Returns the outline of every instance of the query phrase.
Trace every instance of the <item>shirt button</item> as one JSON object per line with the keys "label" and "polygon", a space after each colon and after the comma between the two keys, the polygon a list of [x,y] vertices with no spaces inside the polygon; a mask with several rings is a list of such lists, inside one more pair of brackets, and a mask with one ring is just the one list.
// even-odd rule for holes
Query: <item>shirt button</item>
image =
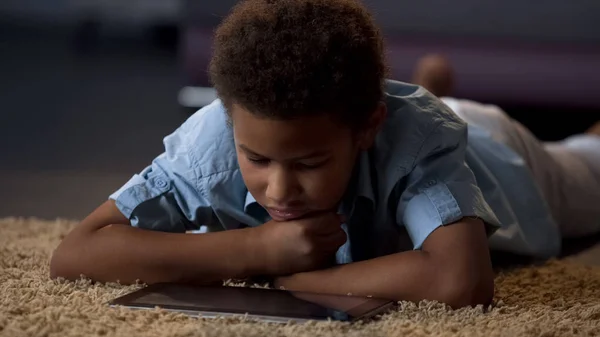
{"label": "shirt button", "polygon": [[435,180],[431,180],[428,182],[428,186],[430,186],[430,187],[435,185],[436,183],[436,181]]}
{"label": "shirt button", "polygon": [[160,188],[165,188],[167,186],[167,182],[165,180],[161,179],[156,179],[155,182],[156,186]]}

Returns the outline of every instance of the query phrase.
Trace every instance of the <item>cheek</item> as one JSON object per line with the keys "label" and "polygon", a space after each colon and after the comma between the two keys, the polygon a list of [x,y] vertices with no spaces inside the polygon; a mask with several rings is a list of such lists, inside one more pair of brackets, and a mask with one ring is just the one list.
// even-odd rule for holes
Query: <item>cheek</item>
{"label": "cheek", "polygon": [[265,174],[265,170],[258,169],[253,165],[246,160],[238,156],[239,160],[239,165],[242,176],[245,184],[247,188],[254,197],[258,199],[260,198],[266,188],[267,182],[267,177]]}
{"label": "cheek", "polygon": [[312,174],[308,173],[302,175],[302,183],[305,195],[316,208],[325,209],[334,207],[342,198],[347,188],[353,169],[353,160],[344,160],[333,164],[325,170]]}
{"label": "cheek", "polygon": [[346,187],[345,182],[341,179],[340,175],[320,175],[315,177],[308,176],[303,178],[303,183],[304,194],[313,208],[320,209],[326,209],[334,207],[339,202],[343,195]]}

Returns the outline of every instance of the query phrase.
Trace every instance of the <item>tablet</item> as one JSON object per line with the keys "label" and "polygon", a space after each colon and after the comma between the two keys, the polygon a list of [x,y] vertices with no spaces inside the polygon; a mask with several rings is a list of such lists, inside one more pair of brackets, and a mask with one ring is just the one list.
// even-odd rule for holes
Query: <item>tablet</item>
{"label": "tablet", "polygon": [[271,289],[219,286],[208,286],[204,287],[165,283],[151,285],[110,301],[109,306],[122,306],[135,309],[152,309],[157,307],[194,316],[208,317],[243,316],[255,320],[279,323],[334,320],[350,322],[370,318],[391,308],[395,302],[389,300],[367,297],[331,295]]}

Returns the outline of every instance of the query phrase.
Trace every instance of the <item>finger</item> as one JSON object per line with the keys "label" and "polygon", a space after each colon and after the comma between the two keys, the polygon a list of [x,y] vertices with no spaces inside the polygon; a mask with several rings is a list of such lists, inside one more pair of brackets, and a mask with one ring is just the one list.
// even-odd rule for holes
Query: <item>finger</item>
{"label": "finger", "polygon": [[331,234],[340,229],[341,224],[343,223],[338,215],[334,213],[322,213],[318,215],[300,220],[302,225],[308,233],[319,235],[326,235]]}
{"label": "finger", "polygon": [[331,235],[343,230],[341,226],[345,223],[345,216],[338,214],[330,214],[329,218],[322,218],[318,233],[318,235]]}
{"label": "finger", "polygon": [[340,230],[336,232],[329,235],[319,237],[317,241],[318,247],[323,250],[328,252],[337,250],[337,249],[347,242],[347,236],[344,230]]}

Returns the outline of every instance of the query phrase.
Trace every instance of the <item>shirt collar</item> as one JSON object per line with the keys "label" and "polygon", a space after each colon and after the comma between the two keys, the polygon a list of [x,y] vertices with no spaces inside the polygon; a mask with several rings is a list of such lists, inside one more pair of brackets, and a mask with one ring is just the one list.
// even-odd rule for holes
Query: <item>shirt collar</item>
{"label": "shirt collar", "polygon": [[375,204],[375,196],[372,182],[371,167],[371,162],[369,156],[369,152],[364,151],[359,154],[349,186],[340,206],[340,211],[344,214],[350,216],[354,213],[358,199],[363,199],[370,203],[370,210],[373,211]]}
{"label": "shirt collar", "polygon": [[[371,170],[369,156],[369,152],[364,151],[359,154],[349,186],[340,206],[339,211],[347,215],[351,215],[353,213],[356,201],[360,196],[371,203],[373,209],[375,204],[375,199],[371,177]],[[244,211],[247,213],[250,207],[259,206],[256,200],[248,190],[245,198]]]}
{"label": "shirt collar", "polygon": [[248,212],[248,208],[252,205],[257,203],[255,199],[249,191],[247,191],[245,200],[244,211],[247,212]]}

